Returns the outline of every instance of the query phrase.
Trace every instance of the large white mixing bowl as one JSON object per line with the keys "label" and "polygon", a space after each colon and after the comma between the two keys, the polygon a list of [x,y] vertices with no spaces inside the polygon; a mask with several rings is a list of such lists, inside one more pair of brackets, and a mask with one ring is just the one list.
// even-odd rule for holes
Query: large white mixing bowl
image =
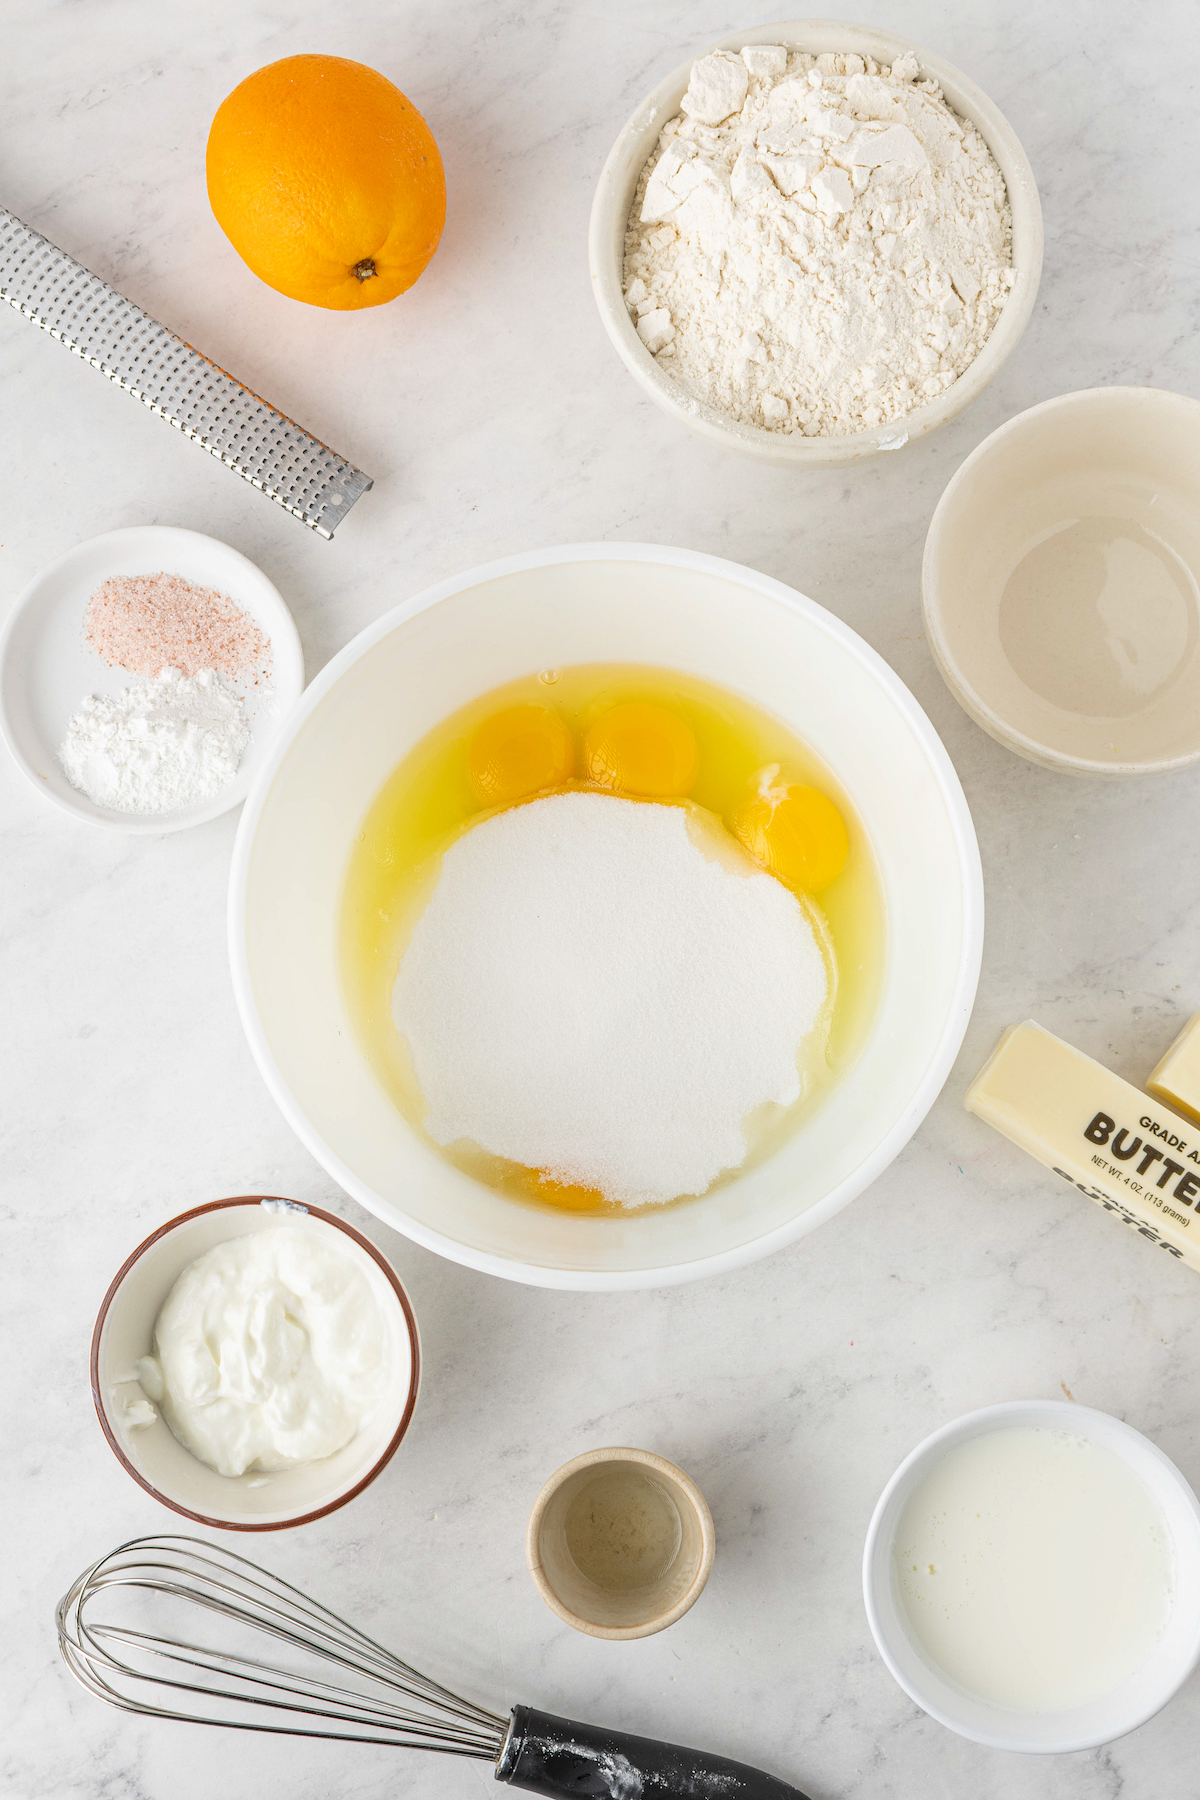
{"label": "large white mixing bowl", "polygon": [[[546,1287],[612,1290],[675,1283],[725,1271],[765,1255],[822,1224],[877,1177],[912,1135],[940,1090],[959,1047],[976,990],[983,931],[982,875],[972,821],[954,769],[926,717],[893,671],[847,626],[785,585],[718,558],[662,547],[600,543],[551,549],[494,563],[443,583],[404,603],[361,634],[325,668],[286,723],[245,805],[231,869],[230,932],[233,983],[250,1044],[270,1090],[301,1140],[345,1190],[384,1221],[432,1250],[480,1270]],[[343,1000],[338,965],[339,912],[349,857],[369,807],[395,765],[438,721],[487,690],[536,669],[590,662],[635,662],[683,670],[744,694],[789,724],[825,759],[852,799],[876,852],[886,898],[889,955],[878,1010],[861,1054],[802,1128],[769,1159],[701,1199],[623,1217],[574,1215],[520,1205],[457,1170],[406,1122],[368,1067]]]}

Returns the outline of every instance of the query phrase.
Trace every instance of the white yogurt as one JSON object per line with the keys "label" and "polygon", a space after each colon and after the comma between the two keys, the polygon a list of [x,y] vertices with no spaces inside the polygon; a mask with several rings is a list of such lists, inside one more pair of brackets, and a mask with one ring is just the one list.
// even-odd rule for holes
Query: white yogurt
{"label": "white yogurt", "polygon": [[981,1435],[949,1451],[917,1487],[904,1508],[892,1551],[903,1613],[925,1654],[956,1684],[996,1706],[1045,1713],[1081,1706],[1119,1687],[1143,1664],[1163,1630],[1173,1599],[1173,1549],[1168,1526],[1152,1497],[1134,1473],[1111,1451],[1061,1432],[1021,1426]]}
{"label": "white yogurt", "polygon": [[143,1390],[158,1403],[173,1434],[196,1458],[225,1475],[294,1468],[333,1454],[355,1436],[386,1391],[391,1359],[390,1337],[368,1280],[352,1260],[314,1230],[279,1227],[239,1236],[213,1248],[182,1273],[160,1311],[154,1329],[154,1355],[140,1360],[137,1373]]}

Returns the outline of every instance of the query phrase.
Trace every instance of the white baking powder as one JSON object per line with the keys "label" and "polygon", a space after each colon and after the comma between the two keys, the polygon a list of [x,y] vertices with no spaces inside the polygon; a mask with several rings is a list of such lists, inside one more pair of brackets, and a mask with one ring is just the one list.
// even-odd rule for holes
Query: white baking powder
{"label": "white baking powder", "polygon": [[626,239],[625,294],[640,337],[662,366],[697,398],[748,424],[810,436],[846,434],[894,421],[943,392],[970,366],[991,334],[1011,286],[1011,217],[1003,176],[976,130],[957,116],[911,56],[896,60],[890,70],[856,55],[811,56],[768,45],[706,55],[694,65],[682,113],[667,123],[639,185]]}
{"label": "white baking powder", "polygon": [[250,733],[239,697],[215,670],[207,669],[190,678],[165,668],[156,680],[136,683],[116,696],[88,695],[70,722],[58,755],[70,782],[97,804],[139,814],[168,813],[212,799],[233,780]]}
{"label": "white baking powder", "polygon": [[721,1172],[746,1160],[746,1116],[769,1102],[787,1108],[802,1094],[799,1049],[824,1016],[830,980],[811,922],[795,896],[749,861],[712,815],[679,806],[575,792],[545,797],[494,815],[469,829],[444,854],[436,886],[402,959],[393,995],[393,1021],[407,1040],[432,1139],[446,1146],[465,1140],[494,1155],[632,1206],[703,1193]]}

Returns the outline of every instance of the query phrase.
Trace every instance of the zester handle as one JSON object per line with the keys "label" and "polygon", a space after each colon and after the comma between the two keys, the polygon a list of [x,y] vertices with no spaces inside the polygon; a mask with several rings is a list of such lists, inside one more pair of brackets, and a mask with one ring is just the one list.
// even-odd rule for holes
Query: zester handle
{"label": "zester handle", "polygon": [[496,1766],[496,1779],[553,1800],[677,1800],[807,1800],[799,1791],[771,1775],[723,1757],[571,1721],[524,1706],[514,1707],[509,1731]]}

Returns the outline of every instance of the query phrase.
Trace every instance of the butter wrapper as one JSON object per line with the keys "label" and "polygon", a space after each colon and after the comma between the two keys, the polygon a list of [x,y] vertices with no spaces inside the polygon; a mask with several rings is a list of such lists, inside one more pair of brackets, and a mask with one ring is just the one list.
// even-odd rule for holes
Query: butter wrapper
{"label": "butter wrapper", "polygon": [[1031,1021],[1009,1027],[966,1095],[966,1106],[1079,1191],[1161,1249],[1200,1273],[1200,1128]]}

